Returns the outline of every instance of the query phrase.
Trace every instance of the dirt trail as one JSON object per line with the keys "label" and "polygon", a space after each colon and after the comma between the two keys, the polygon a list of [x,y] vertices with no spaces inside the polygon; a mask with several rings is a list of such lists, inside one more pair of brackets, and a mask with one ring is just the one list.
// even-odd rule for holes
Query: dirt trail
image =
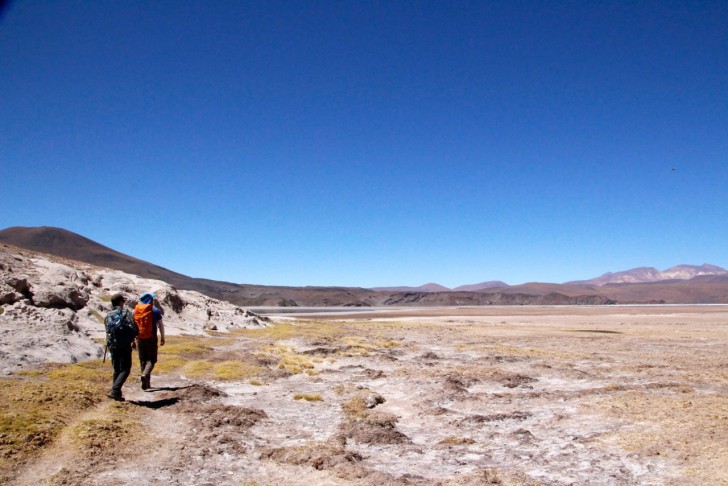
{"label": "dirt trail", "polygon": [[504,484],[677,485],[728,484],[725,467],[728,462],[728,313],[677,312],[571,315],[563,310],[544,309],[541,315],[455,316],[378,321],[300,322],[283,335],[276,329],[256,334],[236,333],[211,352],[223,355],[256,356],[262,370],[254,380],[187,379],[183,369],[153,378],[156,389],[143,393],[131,377],[124,403],[104,402],[83,416],[38,458],[20,471],[14,484],[323,484]]}

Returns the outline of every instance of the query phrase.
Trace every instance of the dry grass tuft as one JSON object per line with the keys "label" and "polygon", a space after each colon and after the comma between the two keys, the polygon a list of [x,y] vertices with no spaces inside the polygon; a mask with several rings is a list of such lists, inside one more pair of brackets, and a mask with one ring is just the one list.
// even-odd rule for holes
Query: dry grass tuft
{"label": "dry grass tuft", "polygon": [[449,446],[470,445],[475,443],[474,439],[467,437],[458,437],[450,436],[438,442],[439,445]]}
{"label": "dry grass tuft", "polygon": [[177,370],[183,367],[187,364],[187,361],[177,356],[169,356],[157,362],[154,369],[155,373],[169,373]]}
{"label": "dry grass tuft", "polygon": [[237,381],[251,378],[259,374],[262,370],[262,368],[240,361],[226,361],[214,365],[212,369],[212,375],[215,379],[225,381]]}
{"label": "dry grass tuft", "polygon": [[323,397],[318,393],[296,393],[293,397],[294,400],[303,400],[311,402],[316,401],[323,401]]}
{"label": "dry grass tuft", "polygon": [[82,412],[106,400],[105,393],[110,381],[110,369],[98,360],[80,364],[44,367],[37,372],[9,378],[0,378],[0,483],[7,483],[18,469],[18,465],[23,463],[43,448],[55,440],[63,429],[67,425]]}
{"label": "dry grass tuft", "polygon": [[102,418],[94,418],[85,420],[71,427],[69,433],[73,443],[78,445],[85,456],[92,457],[102,450],[112,450],[123,440],[131,438],[141,433],[142,425],[136,419],[132,411],[127,407],[111,406],[108,411],[110,416]]}
{"label": "dry grass tuft", "polygon": [[206,360],[197,360],[188,363],[184,365],[182,372],[187,376],[193,378],[198,378],[206,376],[211,373],[213,366],[213,362]]}
{"label": "dry grass tuft", "polygon": [[164,345],[159,347],[159,356],[176,356],[185,359],[198,359],[209,355],[213,348],[210,345],[209,338],[197,337],[191,337],[175,336],[173,342]]}

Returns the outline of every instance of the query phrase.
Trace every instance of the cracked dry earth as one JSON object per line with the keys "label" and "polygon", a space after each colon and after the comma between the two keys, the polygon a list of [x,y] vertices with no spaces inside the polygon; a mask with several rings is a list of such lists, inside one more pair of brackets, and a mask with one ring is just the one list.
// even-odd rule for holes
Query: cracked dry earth
{"label": "cracked dry earth", "polygon": [[382,316],[364,314],[312,319],[281,318],[269,330],[241,331],[202,338],[212,348],[207,358],[238,359],[256,368],[255,376],[224,381],[186,376],[184,366],[154,377],[154,390],[141,392],[134,371],[126,386],[127,403],[103,402],[77,418],[74,435],[66,432],[17,472],[12,484],[161,484],[470,485],[493,484],[516,485],[687,485],[728,484],[728,307],[573,307],[458,309],[418,311]]}

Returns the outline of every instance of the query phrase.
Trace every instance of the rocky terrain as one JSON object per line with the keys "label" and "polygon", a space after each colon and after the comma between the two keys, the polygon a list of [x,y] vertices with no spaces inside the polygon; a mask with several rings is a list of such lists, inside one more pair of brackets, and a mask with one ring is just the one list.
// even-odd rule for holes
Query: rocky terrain
{"label": "rocky terrain", "polygon": [[723,307],[507,307],[412,310],[395,318],[295,319],[274,318],[270,327],[172,337],[163,349],[150,391],[142,391],[132,378],[125,387],[126,403],[104,399],[111,371],[98,360],[62,366],[43,367],[0,380],[0,483],[15,485],[64,484],[115,485],[126,484],[265,485],[290,484],[345,485],[685,485],[728,484],[728,384],[727,377],[728,311]]}
{"label": "rocky terrain", "polygon": [[0,373],[4,374],[34,366],[46,361],[75,362],[103,356],[103,346],[100,342],[104,335],[103,318],[111,308],[110,296],[118,292],[127,296],[127,306],[133,307],[142,292],[152,292],[156,294],[164,312],[165,328],[169,334],[200,334],[205,329],[225,330],[243,327],[258,327],[266,325],[264,319],[238,306],[211,298],[194,291],[178,290],[165,282],[143,278],[122,272],[38,253],[0,243]]}

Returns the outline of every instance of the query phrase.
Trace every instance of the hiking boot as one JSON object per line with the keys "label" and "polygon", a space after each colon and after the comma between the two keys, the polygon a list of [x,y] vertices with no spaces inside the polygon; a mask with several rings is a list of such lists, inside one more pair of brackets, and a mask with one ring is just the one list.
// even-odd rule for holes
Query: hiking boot
{"label": "hiking boot", "polygon": [[142,390],[146,390],[150,387],[149,382],[150,381],[149,377],[141,376],[140,378],[141,384],[141,388]]}
{"label": "hiking boot", "polygon": [[125,401],[125,400],[120,392],[114,392],[112,389],[106,396],[116,401]]}

